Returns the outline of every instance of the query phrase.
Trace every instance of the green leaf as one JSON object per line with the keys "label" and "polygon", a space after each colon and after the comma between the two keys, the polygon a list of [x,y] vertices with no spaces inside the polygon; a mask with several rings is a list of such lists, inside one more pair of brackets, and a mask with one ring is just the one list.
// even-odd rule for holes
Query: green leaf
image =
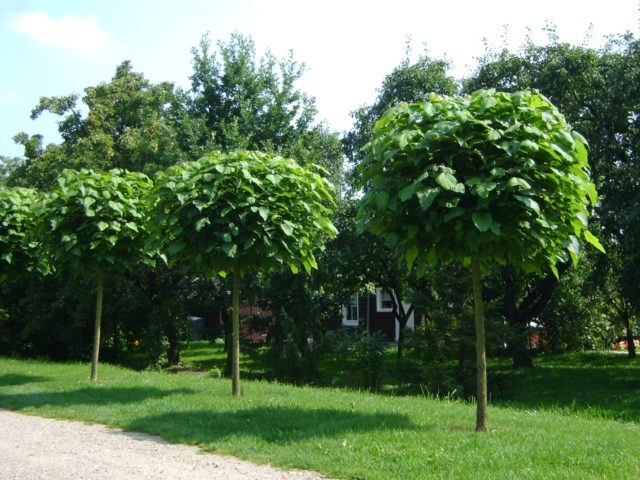
{"label": "green leaf", "polygon": [[236,256],[237,250],[237,245],[235,244],[229,243],[225,243],[222,245],[222,249],[229,257],[233,258]]}
{"label": "green leaf", "polygon": [[540,213],[540,208],[538,203],[530,197],[522,195],[514,195],[515,198],[522,203],[528,208],[531,210],[535,211],[536,213]]}
{"label": "green leaf", "polygon": [[573,263],[575,266],[578,262],[578,260],[580,253],[580,244],[578,240],[574,235],[570,235],[564,243],[565,248],[569,251]]}
{"label": "green leaf", "polygon": [[398,195],[401,201],[405,202],[414,196],[417,190],[421,188],[421,185],[418,183],[414,183],[410,185],[401,189]]}
{"label": "green leaf", "polygon": [[400,152],[400,149],[394,149],[385,152],[383,158],[386,161],[392,158],[398,153]]}
{"label": "green leaf", "polygon": [[379,209],[384,210],[388,204],[389,200],[389,197],[386,191],[378,191],[375,197],[376,204],[378,205]]}
{"label": "green leaf", "polygon": [[288,265],[290,269],[293,274],[298,274],[299,272],[299,268],[295,263],[291,262],[289,262]]}
{"label": "green leaf", "polygon": [[464,183],[469,186],[474,186],[485,182],[484,181],[482,178],[478,177],[472,177],[470,178],[466,179]]}
{"label": "green leaf", "polygon": [[587,216],[582,212],[577,212],[575,216],[579,219],[580,223],[586,227],[589,224]]}
{"label": "green leaf", "polygon": [[455,176],[450,173],[446,172],[441,172],[436,176],[435,180],[443,189],[451,191],[455,189],[458,184],[457,180],[456,180]]}
{"label": "green leaf", "polygon": [[593,183],[589,182],[587,185],[587,193],[591,202],[592,205],[596,205],[596,204],[598,200],[598,196],[595,185]]}
{"label": "green leaf", "polygon": [[416,192],[418,197],[421,209],[424,211],[428,210],[440,192],[440,189],[436,188],[430,188],[423,191]]}
{"label": "green leaf", "polygon": [[97,224],[99,231],[103,231],[109,227],[109,224],[103,221],[99,221]]}
{"label": "green leaf", "polygon": [[405,253],[405,260],[407,264],[408,269],[411,270],[416,259],[419,253],[419,249],[418,244],[413,243],[411,246]]}
{"label": "green leaf", "polygon": [[280,226],[282,230],[287,236],[291,236],[293,232],[293,227],[288,223],[281,223]]}
{"label": "green leaf", "polygon": [[409,130],[403,130],[397,137],[398,146],[399,146],[401,150],[405,149],[408,144],[410,143],[411,139],[414,135],[414,131]]}
{"label": "green leaf", "polygon": [[508,187],[520,187],[525,190],[529,190],[532,188],[530,184],[525,180],[521,178],[517,177],[511,177],[507,183]]}
{"label": "green leaf", "polygon": [[131,230],[137,233],[139,232],[139,229],[137,224],[132,222],[126,222],[126,224],[125,225]]}
{"label": "green leaf", "polygon": [[583,235],[586,241],[589,243],[601,252],[606,253],[605,249],[604,248],[597,237],[590,232],[590,231],[585,229],[584,231],[583,229]]}
{"label": "green leaf", "polygon": [[482,198],[488,198],[490,192],[494,190],[497,186],[498,184],[494,182],[483,182],[476,186],[475,190],[478,196]]}
{"label": "green leaf", "polygon": [[530,140],[525,140],[521,142],[520,147],[521,148],[527,150],[531,152],[537,152],[539,149],[539,145],[534,142]]}
{"label": "green leaf", "polygon": [[195,225],[195,230],[196,232],[200,232],[205,226],[211,223],[209,218],[205,217],[197,221]]}
{"label": "green leaf", "polygon": [[493,218],[490,212],[473,212],[472,217],[473,223],[480,232],[485,232],[491,228],[493,223]]}
{"label": "green leaf", "polygon": [[484,96],[482,99],[480,106],[480,112],[483,113],[487,110],[492,108],[493,107],[498,103],[496,98],[493,96]]}

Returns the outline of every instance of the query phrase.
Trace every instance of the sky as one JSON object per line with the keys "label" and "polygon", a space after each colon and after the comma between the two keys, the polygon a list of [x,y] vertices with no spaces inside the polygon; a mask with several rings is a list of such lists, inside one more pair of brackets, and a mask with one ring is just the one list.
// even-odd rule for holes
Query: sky
{"label": "sky", "polygon": [[516,50],[528,34],[538,44],[547,42],[546,24],[554,24],[561,41],[598,47],[604,43],[604,37],[629,31],[639,38],[640,0],[541,0],[523,2],[516,0],[365,0],[33,0],[0,0],[0,151],[0,155],[21,156],[23,148],[13,143],[12,136],[21,131],[43,134],[45,143],[59,143],[55,116],[45,113],[36,120],[30,120],[30,113],[40,97],[83,93],[84,88],[110,81],[121,61],[128,60],[152,82],[169,81],[188,88],[191,71],[191,50],[207,32],[212,41],[227,41],[233,32],[252,36],[261,55],[267,49],[280,58],[292,51],[295,59],[305,63],[306,71],[298,86],[316,99],[319,121],[325,121],[331,130],[343,133],[352,127],[350,112],[363,105],[373,103],[382,81],[405,57],[408,37],[413,58],[425,50],[434,58],[447,57],[452,63],[452,74],[459,79],[474,70],[475,60],[485,52],[485,43],[499,48],[505,43]]}

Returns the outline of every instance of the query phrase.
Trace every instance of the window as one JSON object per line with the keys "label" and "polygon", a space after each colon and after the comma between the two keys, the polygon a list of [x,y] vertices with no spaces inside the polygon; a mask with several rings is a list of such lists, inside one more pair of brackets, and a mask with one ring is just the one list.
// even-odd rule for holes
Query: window
{"label": "window", "polygon": [[376,308],[378,312],[393,312],[393,302],[391,297],[389,293],[381,288],[376,288]]}
{"label": "window", "polygon": [[343,308],[343,325],[348,326],[358,326],[359,322],[359,298],[358,294],[352,294],[347,303]]}

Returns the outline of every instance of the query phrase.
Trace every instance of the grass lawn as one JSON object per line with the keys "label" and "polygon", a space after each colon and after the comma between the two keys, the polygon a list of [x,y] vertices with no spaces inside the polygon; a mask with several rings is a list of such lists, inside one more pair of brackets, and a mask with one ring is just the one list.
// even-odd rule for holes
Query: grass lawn
{"label": "grass lawn", "polygon": [[[489,478],[494,479],[552,478],[557,479],[605,478],[620,479],[640,478],[640,425],[636,423],[526,408],[512,399],[513,407],[490,407],[490,433],[478,434],[473,431],[475,411],[473,405],[414,397],[395,397],[340,390],[290,386],[254,381],[244,381],[244,397],[232,399],[230,381],[205,375],[171,374],[160,372],[136,372],[107,365],[101,367],[99,384],[88,382],[89,365],[74,363],[67,364],[0,358],[0,407],[41,416],[75,419],[156,434],[170,441],[199,446],[206,450],[231,454],[250,460],[286,467],[314,469],[334,478],[365,479]],[[631,368],[637,385],[639,368]]]}
{"label": "grass lawn", "polygon": [[533,409],[553,411],[593,418],[606,418],[640,423],[640,357],[630,360],[625,352],[587,352],[535,357],[535,369],[514,371],[509,367],[493,367],[504,374],[511,385],[504,394],[494,400],[521,409]]}

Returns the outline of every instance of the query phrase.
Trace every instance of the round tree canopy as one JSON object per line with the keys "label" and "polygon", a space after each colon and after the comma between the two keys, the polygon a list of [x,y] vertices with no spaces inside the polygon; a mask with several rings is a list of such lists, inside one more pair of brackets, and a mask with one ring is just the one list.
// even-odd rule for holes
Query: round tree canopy
{"label": "round tree canopy", "polygon": [[139,260],[150,260],[143,250],[146,238],[144,221],[145,217],[146,197],[152,186],[151,180],[141,173],[116,169],[106,172],[64,170],[58,178],[57,185],[51,192],[45,204],[43,232],[45,247],[51,251],[54,265],[69,269],[75,273],[95,273],[100,270],[108,271],[128,269]]}
{"label": "round tree canopy", "polygon": [[557,274],[556,263],[569,257],[577,261],[582,238],[602,250],[597,239],[587,229],[588,206],[597,202],[596,189],[589,179],[588,146],[583,137],[568,126],[564,118],[546,98],[536,92],[524,91],[511,94],[481,89],[470,96],[450,97],[431,94],[427,103],[402,103],[387,110],[377,122],[367,157],[360,167],[365,191],[359,210],[359,227],[384,236],[389,243],[403,252],[409,267],[418,259],[421,268],[430,263],[446,263],[456,259],[467,264],[473,256],[484,263],[495,262],[517,266],[527,272],[539,272],[547,265]]}
{"label": "round tree canopy", "polygon": [[330,184],[314,171],[320,167],[305,168],[293,160],[254,151],[238,151],[231,153],[213,152],[194,162],[181,163],[171,167],[157,179],[154,195],[157,202],[150,222],[153,233],[153,245],[165,252],[169,263],[177,262],[192,271],[203,272],[207,277],[224,276],[239,266],[241,273],[254,269],[264,271],[288,265],[294,273],[303,268],[307,271],[317,267],[313,250],[323,243],[325,237],[335,235],[336,231],[329,217],[333,200],[329,192]]}

